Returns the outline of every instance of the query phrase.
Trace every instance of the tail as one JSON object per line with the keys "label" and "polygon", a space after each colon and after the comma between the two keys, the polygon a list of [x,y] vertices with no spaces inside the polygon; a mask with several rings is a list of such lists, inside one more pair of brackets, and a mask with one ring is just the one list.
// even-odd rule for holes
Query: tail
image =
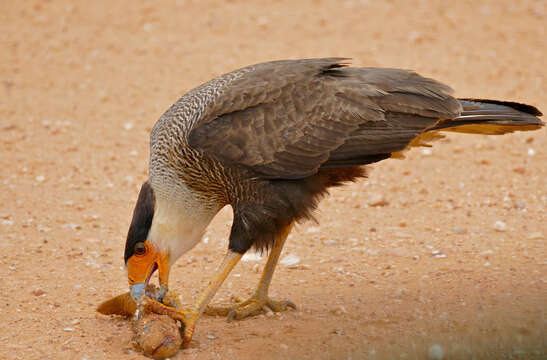
{"label": "tail", "polygon": [[540,129],[545,124],[537,117],[543,114],[536,108],[529,105],[513,102],[492,100],[474,99],[458,99],[463,109],[459,117],[453,119],[442,121],[434,126],[430,131],[438,130],[465,133],[492,135],[499,135],[516,131],[526,131]]}

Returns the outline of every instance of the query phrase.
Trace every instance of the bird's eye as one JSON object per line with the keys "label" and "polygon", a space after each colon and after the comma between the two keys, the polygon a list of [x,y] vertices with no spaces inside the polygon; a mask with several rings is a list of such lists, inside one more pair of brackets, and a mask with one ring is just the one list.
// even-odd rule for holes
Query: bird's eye
{"label": "bird's eye", "polygon": [[144,243],[143,242],[139,242],[135,244],[134,253],[137,255],[144,255],[146,252],[146,247]]}

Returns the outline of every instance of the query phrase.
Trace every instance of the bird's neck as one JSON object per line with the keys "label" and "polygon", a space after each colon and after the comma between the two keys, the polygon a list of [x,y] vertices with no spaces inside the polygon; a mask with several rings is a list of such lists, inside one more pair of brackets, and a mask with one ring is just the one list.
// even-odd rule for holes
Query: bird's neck
{"label": "bird's neck", "polygon": [[216,209],[204,206],[197,201],[188,198],[168,199],[160,197],[156,199],[155,211],[148,239],[153,244],[159,249],[169,254],[171,265],[182,255],[194,247],[201,239],[205,230],[215,215],[221,209]]}

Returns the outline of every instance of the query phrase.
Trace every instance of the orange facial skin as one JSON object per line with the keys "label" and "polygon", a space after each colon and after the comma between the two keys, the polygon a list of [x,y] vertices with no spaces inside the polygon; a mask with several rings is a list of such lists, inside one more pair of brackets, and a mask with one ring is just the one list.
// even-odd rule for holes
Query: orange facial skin
{"label": "orange facial skin", "polygon": [[147,250],[142,254],[134,254],[127,260],[128,279],[129,285],[135,285],[133,284],[143,283],[147,284],[153,272],[157,269],[159,272],[159,283],[167,288],[169,273],[169,254],[157,250],[149,241],[145,241],[144,244]]}

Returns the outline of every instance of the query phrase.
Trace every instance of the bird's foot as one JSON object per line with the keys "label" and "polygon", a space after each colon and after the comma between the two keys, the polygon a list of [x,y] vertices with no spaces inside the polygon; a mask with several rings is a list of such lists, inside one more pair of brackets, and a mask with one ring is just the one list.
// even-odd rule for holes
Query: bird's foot
{"label": "bird's foot", "polygon": [[296,309],[296,305],[290,301],[280,301],[274,300],[265,295],[256,293],[245,301],[242,301],[238,298],[233,298],[234,305],[223,307],[215,307],[209,306],[205,308],[204,314],[212,316],[227,316],[228,322],[234,320],[239,320],[265,312],[280,312],[285,311],[289,308]]}
{"label": "bird's foot", "polygon": [[[187,348],[190,344],[199,314],[193,310],[186,310],[170,306],[163,304],[156,300],[148,297],[145,297],[141,302],[139,306],[141,311],[154,313],[171,317],[172,319],[180,321],[182,325],[183,337],[182,347]],[[178,297],[175,297],[176,301],[169,303],[175,306],[180,306],[180,302],[178,301]]]}
{"label": "bird's foot", "polygon": [[174,308],[178,310],[182,310],[182,304],[178,295],[178,294],[172,291],[168,291],[161,301],[166,306]]}

